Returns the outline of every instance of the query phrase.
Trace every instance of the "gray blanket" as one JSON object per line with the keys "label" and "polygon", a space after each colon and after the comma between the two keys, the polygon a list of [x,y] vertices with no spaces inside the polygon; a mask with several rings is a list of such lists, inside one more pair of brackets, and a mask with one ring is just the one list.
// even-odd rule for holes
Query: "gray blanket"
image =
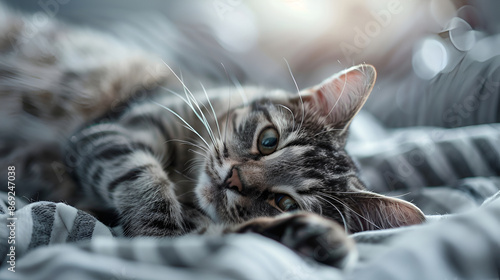
{"label": "gray blanket", "polygon": [[[429,217],[427,224],[405,228],[358,233],[352,237],[358,242],[359,260],[349,271],[342,271],[303,259],[289,249],[269,239],[255,235],[231,235],[222,237],[190,236],[174,239],[133,238],[129,239],[114,237],[113,231],[97,221],[93,217],[61,203],[38,202],[27,205],[15,213],[15,263],[10,263],[12,250],[3,241],[0,253],[5,256],[0,274],[0,279],[497,279],[500,272],[500,218],[500,192],[478,209],[466,213],[439,217]],[[7,206],[3,205],[0,220],[5,225],[9,216]],[[6,226],[0,228],[0,240],[8,240],[9,230]]]}
{"label": "gray blanket", "polygon": [[[15,232],[8,226],[0,226],[0,255],[3,259],[0,271],[0,279],[497,279],[500,274],[500,179],[487,171],[497,166],[490,160],[495,154],[495,149],[481,156],[473,157],[473,153],[481,153],[474,144],[480,140],[493,146],[498,142],[500,131],[498,125],[476,126],[452,129],[418,128],[391,131],[386,130],[367,114],[362,114],[353,124],[353,131],[348,148],[356,157],[371,188],[383,192],[408,194],[402,197],[412,200],[425,211],[429,220],[426,224],[404,228],[359,233],[351,236],[357,241],[359,259],[347,272],[324,266],[303,258],[280,244],[263,237],[249,234],[218,237],[208,236],[189,236],[173,239],[141,238],[127,239],[120,236],[120,228],[108,228],[89,214],[62,203],[38,202],[23,205],[22,197],[16,197],[16,213],[10,213],[8,194],[3,194],[0,206],[0,218],[2,225],[15,223]],[[448,174],[442,170],[454,170],[459,163],[477,173],[475,177],[467,178],[439,176],[435,174]],[[410,161],[409,153],[421,154],[418,161]],[[15,239],[14,250],[8,242],[10,236]],[[396,180],[393,185],[385,183],[392,176]],[[428,137],[428,133],[437,133],[442,137]],[[428,165],[432,165],[434,174],[428,173]],[[462,158],[457,153],[470,155]],[[471,133],[478,129],[481,133]],[[391,149],[382,149],[385,145]]]}

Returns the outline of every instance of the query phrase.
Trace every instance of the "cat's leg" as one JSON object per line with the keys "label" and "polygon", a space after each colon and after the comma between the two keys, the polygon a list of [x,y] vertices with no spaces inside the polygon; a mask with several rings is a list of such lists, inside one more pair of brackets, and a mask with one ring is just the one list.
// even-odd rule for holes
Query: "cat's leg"
{"label": "cat's leg", "polygon": [[357,253],[354,241],[349,237],[342,226],[334,221],[325,218],[313,213],[305,212],[298,212],[300,213],[288,214],[276,217],[263,217],[254,219],[227,231],[237,233],[252,232],[257,233],[277,241],[292,249],[300,254],[313,259],[317,261],[334,267],[343,268],[347,267],[355,261],[357,257]]}
{"label": "cat's leg", "polygon": [[84,129],[71,138],[69,147],[66,153],[66,161],[87,194],[97,199],[102,203],[111,205],[117,210],[126,235],[131,236],[143,235],[154,236],[172,236],[184,234],[189,229],[183,219],[181,206],[174,192],[174,183],[168,178],[162,164],[169,152],[161,128],[157,127],[158,123],[150,121],[133,128],[129,125],[117,122],[96,124]]}

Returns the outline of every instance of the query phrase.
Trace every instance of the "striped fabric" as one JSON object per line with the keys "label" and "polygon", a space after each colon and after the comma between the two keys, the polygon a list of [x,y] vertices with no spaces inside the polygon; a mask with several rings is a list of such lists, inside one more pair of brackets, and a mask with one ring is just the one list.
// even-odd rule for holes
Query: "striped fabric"
{"label": "striped fabric", "polygon": [[[6,243],[10,231],[4,226],[0,228],[2,266],[0,270],[0,279],[166,279],[202,279],[244,279],[291,279],[282,277],[314,270],[315,275],[339,275],[339,272],[331,268],[308,264],[296,254],[287,248],[269,239],[255,235],[242,235],[221,237],[209,237],[187,236],[176,239],[141,238],[127,239],[114,236],[113,230],[108,228],[88,214],[62,203],[38,202],[26,205],[16,212],[15,254],[16,258],[15,272],[8,271],[8,259],[9,247]],[[0,224],[8,224],[7,200],[5,195],[0,202]]]}
{"label": "striped fabric", "polygon": [[[358,245],[359,261],[347,273],[319,265],[305,259],[278,243],[260,236],[250,235],[232,235],[220,237],[202,236],[187,236],[175,239],[161,238],[142,238],[126,239],[121,236],[119,229],[110,229],[89,214],[62,203],[38,202],[23,205],[22,198],[16,198],[15,273],[8,270],[11,250],[8,240],[10,229],[6,226],[0,226],[0,256],[2,260],[0,279],[307,279],[478,279],[496,277],[500,267],[498,256],[500,249],[500,199],[500,178],[498,172],[499,151],[496,145],[500,137],[500,125],[494,124],[453,129],[421,128],[386,130],[368,115],[362,114],[352,125],[352,133],[348,148],[361,165],[362,174],[373,190],[397,195],[405,194],[405,198],[412,200],[428,214],[460,214],[429,216],[428,224],[398,229],[364,232],[354,235]],[[0,220],[3,225],[9,225],[8,196],[1,193]],[[486,206],[480,206],[487,197],[492,197]]]}
{"label": "striped fabric", "polygon": [[352,123],[351,140],[348,145],[348,150],[358,161],[361,166],[362,175],[369,188],[376,192],[397,195],[404,195],[405,199],[411,200],[427,214],[444,214],[458,212],[479,206],[488,197],[500,190],[500,171],[500,124],[491,124],[449,129],[430,127],[396,129],[391,131],[384,130],[378,122],[365,113]]}
{"label": "striped fabric", "polygon": [[[306,260],[280,244],[264,237],[250,234],[219,237],[203,236],[187,236],[175,239],[147,238],[143,237],[130,239],[114,237],[112,231],[89,215],[67,205],[59,203],[37,202],[28,205],[16,212],[17,221],[15,253],[16,257],[15,272],[8,271],[9,264],[4,260],[0,269],[0,279],[159,279],[401,279],[492,279],[499,270],[498,253],[500,249],[500,238],[498,234],[500,210],[500,192],[486,204],[475,211],[460,215],[441,217],[429,217],[430,222],[425,225],[394,229],[359,233],[353,236],[358,243],[359,261],[351,270],[344,272]],[[4,225],[0,230],[0,239],[7,240],[8,232]],[[0,254],[6,257],[9,247],[2,241]],[[1,224],[6,224],[8,215],[6,211],[0,216]],[[5,210],[7,201],[3,199],[1,209]],[[461,234],[450,234],[450,230]]]}
{"label": "striped fabric", "polygon": [[[21,257],[27,252],[42,246],[87,240],[97,236],[110,237],[114,235],[112,230],[108,228],[98,221],[92,216],[82,211],[62,203],[42,202],[28,204],[15,212],[16,224],[15,238],[16,242],[16,256]],[[7,209],[7,196],[2,196],[2,205],[0,219],[2,224],[8,224],[10,215]],[[6,240],[9,235],[9,229],[5,226],[0,228],[0,232],[1,240]],[[0,257],[5,264],[8,246],[0,246]]]}

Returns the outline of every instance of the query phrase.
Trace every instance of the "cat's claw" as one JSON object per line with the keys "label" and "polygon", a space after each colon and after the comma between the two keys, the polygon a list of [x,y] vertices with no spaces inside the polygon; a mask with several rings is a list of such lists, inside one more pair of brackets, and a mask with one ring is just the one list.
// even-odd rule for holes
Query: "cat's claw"
{"label": "cat's claw", "polygon": [[277,241],[292,249],[302,255],[308,257],[325,264],[339,268],[345,268],[350,266],[356,259],[357,254],[354,241],[347,235],[343,227],[334,221],[324,218],[316,214],[305,212],[298,212],[300,213],[290,214],[277,218],[256,218],[242,225],[236,232],[253,232],[261,234]]}

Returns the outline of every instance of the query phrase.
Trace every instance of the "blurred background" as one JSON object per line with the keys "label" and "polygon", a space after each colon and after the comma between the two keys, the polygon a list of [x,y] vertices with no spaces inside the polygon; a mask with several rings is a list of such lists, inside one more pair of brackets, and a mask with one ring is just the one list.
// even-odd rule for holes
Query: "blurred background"
{"label": "blurred background", "polygon": [[[338,71],[359,63],[373,64],[378,70],[379,81],[366,107],[388,126],[427,125],[416,121],[416,114],[422,114],[422,109],[427,105],[406,104],[411,93],[397,91],[401,83],[412,85],[413,91],[420,89],[440,73],[452,71],[466,54],[472,53],[472,60],[482,62],[498,54],[498,49],[489,41],[499,40],[491,37],[500,31],[500,2],[492,0],[471,1],[461,0],[365,0],[336,1],[320,0],[275,0],[271,1],[215,0],[170,1],[156,0],[133,1],[129,0],[102,1],[96,0],[39,0],[25,1],[5,1],[8,6],[33,15],[35,24],[43,25],[45,18],[58,18],[68,23],[99,30],[110,34],[127,44],[135,45],[159,56],[175,69],[184,73],[184,78],[196,87],[199,81],[214,85],[231,84],[229,76],[243,83],[285,88],[291,90],[296,89],[284,60],[288,62],[300,88],[311,86]],[[396,108],[398,114],[408,114],[418,106],[418,112],[413,112],[403,121],[393,120],[393,115],[387,113],[386,107]],[[433,125],[448,126],[445,124],[429,123]]]}
{"label": "blurred background", "polygon": [[[164,57],[173,59],[178,55],[196,63],[197,67],[189,63],[184,67],[200,68],[209,62],[220,63],[233,63],[239,77],[248,81],[274,85],[281,82],[284,66],[283,58],[287,59],[297,76],[299,82],[317,79],[343,68],[362,62],[372,63],[379,68],[400,67],[402,63],[410,62],[417,43],[426,35],[439,33],[449,28],[451,19],[457,17],[470,22],[459,28],[471,28],[470,24],[487,32],[496,32],[499,27],[488,24],[490,20],[481,13],[482,6],[469,6],[466,1],[434,0],[411,0],[407,1],[393,0],[356,0],[352,1],[300,0],[246,1],[240,0],[174,1],[149,0],[141,1],[56,0],[20,1],[6,1],[9,6],[31,13],[38,17],[56,17],[75,24],[102,30],[131,43],[140,45]],[[491,12],[495,9],[484,9]]]}

